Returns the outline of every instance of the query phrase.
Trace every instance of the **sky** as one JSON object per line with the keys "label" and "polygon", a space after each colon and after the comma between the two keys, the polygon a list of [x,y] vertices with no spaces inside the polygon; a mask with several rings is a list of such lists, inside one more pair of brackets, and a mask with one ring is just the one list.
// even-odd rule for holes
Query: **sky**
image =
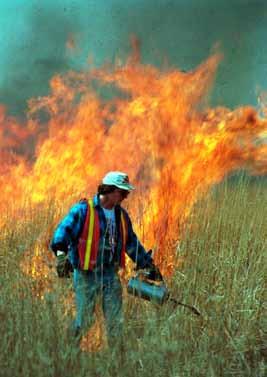
{"label": "sky", "polygon": [[[160,68],[166,60],[171,67],[186,70],[193,69],[210,55],[217,43],[225,56],[219,67],[212,95],[212,104],[234,108],[238,106],[250,104],[256,106],[259,91],[267,89],[267,2],[263,0],[89,0],[0,0],[0,43],[2,50],[0,62],[0,103],[6,105],[9,113],[22,117],[27,108],[27,100],[33,97],[45,95],[49,93],[49,81],[54,74],[63,73],[71,69],[86,69],[88,56],[93,57],[94,65],[99,66],[108,61],[113,61],[117,58],[125,59],[130,51],[130,36],[134,34],[141,42],[142,63],[153,64]],[[72,35],[78,47],[75,54],[66,49],[66,40]]]}

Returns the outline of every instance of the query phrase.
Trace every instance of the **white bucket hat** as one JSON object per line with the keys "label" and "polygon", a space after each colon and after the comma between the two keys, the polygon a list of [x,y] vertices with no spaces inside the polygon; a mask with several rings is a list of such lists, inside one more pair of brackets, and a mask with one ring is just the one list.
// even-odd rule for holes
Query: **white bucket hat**
{"label": "white bucket hat", "polygon": [[108,185],[112,185],[124,190],[130,191],[134,190],[134,188],[129,182],[129,178],[127,174],[122,172],[116,171],[111,171],[106,174],[102,181],[102,183]]}

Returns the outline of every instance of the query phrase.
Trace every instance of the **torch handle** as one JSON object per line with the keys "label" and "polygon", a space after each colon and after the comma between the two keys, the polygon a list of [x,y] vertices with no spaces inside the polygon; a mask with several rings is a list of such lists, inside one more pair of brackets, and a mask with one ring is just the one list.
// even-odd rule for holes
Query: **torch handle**
{"label": "torch handle", "polygon": [[180,302],[177,300],[171,297],[170,298],[169,296],[168,301],[170,301],[176,305],[177,306],[179,305],[185,307],[189,309],[195,314],[199,316],[201,316],[201,313],[193,306]]}

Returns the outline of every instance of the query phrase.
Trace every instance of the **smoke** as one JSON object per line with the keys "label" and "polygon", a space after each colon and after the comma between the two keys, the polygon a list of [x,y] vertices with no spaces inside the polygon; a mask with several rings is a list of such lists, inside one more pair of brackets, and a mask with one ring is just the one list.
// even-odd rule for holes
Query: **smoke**
{"label": "smoke", "polygon": [[[17,11],[20,23],[13,19],[15,31],[12,35],[5,35],[9,46],[4,53],[6,57],[0,78],[0,103],[6,105],[10,114],[21,115],[26,111],[28,98],[46,95],[49,91],[49,81],[55,73],[63,73],[71,69],[83,69],[86,65],[88,55],[92,55],[95,66],[108,61],[114,61],[117,57],[125,61],[130,51],[129,39],[132,34],[136,35],[141,42],[141,54],[143,62],[163,67],[169,66],[187,70],[193,69],[209,56],[214,45],[218,43],[224,55],[224,59],[219,68],[212,99],[213,105],[224,105],[232,108],[244,104],[256,104],[255,88],[259,85],[267,84],[263,74],[267,52],[263,45],[267,12],[267,5],[263,1],[252,1],[234,0],[230,2],[209,0],[149,0],[143,1],[139,0],[81,1],[46,1],[43,5],[36,1],[32,0],[22,10],[18,7]],[[78,46],[74,55],[66,46],[69,36],[74,36],[74,41]],[[21,35],[22,23],[25,31]],[[15,5],[12,14],[16,16]]]}
{"label": "smoke", "polygon": [[7,62],[4,68],[4,75],[0,87],[0,102],[6,105],[10,113],[17,115],[21,115],[25,110],[27,106],[27,100],[32,97],[47,95],[49,88],[49,81],[55,73],[63,73],[71,68],[71,60],[66,49],[66,41],[70,33],[75,33],[78,28],[78,18],[72,19],[64,8],[59,9],[51,5],[45,6],[36,6],[25,10],[24,17],[24,22],[27,26],[21,36],[19,25],[16,34],[16,39],[10,37]]}
{"label": "smoke", "polygon": [[[234,0],[230,2],[209,0],[169,1],[156,1],[148,0],[144,2],[137,1],[135,7],[130,8],[127,4],[114,6],[113,11],[113,19],[117,29],[117,34],[124,36],[134,32],[142,43],[142,54],[144,62],[163,65],[165,56],[169,65],[187,70],[193,69],[209,56],[214,45],[218,44],[224,55],[224,59],[219,68],[212,99],[213,105],[224,105],[232,108],[240,105],[256,103],[255,92],[256,85],[263,84],[260,75],[264,68],[262,63],[267,57],[261,42],[265,39],[267,11],[267,4],[262,1],[248,1]],[[123,46],[127,45],[124,37]]]}

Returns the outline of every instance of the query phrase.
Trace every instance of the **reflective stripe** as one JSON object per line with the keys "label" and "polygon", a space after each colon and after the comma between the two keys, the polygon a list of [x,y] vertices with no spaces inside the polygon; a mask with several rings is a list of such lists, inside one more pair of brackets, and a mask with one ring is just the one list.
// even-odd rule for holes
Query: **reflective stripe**
{"label": "reflective stripe", "polygon": [[121,212],[121,216],[122,232],[122,247],[123,251],[125,250],[126,238],[126,226],[124,217],[122,211]]}
{"label": "reflective stripe", "polygon": [[121,210],[121,230],[122,242],[121,259],[120,264],[122,268],[125,268],[125,263],[126,247],[128,232],[127,222],[125,216]]}
{"label": "reflective stripe", "polygon": [[85,257],[83,270],[88,270],[89,266],[91,252],[93,235],[94,223],[94,214],[93,201],[91,198],[88,202],[89,206],[88,205],[88,210],[90,210],[90,219],[89,226],[88,237],[86,245],[86,248]]}
{"label": "reflective stripe", "polygon": [[122,232],[122,251],[125,252],[126,244],[126,225],[124,216],[122,210],[121,212],[121,216]]}

